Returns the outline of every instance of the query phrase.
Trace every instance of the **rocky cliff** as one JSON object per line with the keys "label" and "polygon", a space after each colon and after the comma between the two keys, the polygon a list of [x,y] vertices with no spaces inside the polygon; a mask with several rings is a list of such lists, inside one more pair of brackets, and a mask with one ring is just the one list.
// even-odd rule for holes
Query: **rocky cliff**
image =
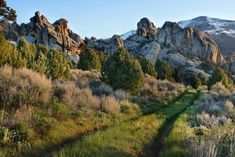
{"label": "rocky cliff", "polygon": [[179,25],[183,28],[191,27],[199,29],[199,30],[204,32],[213,38],[219,46],[223,55],[226,57],[230,57],[230,55],[233,55],[235,51],[235,21],[222,19],[208,17],[204,16],[200,16],[190,20],[187,20],[178,22]]}
{"label": "rocky cliff", "polygon": [[19,25],[15,23],[8,25],[6,29],[5,27],[5,32],[7,39],[15,41],[17,41],[19,37],[24,36],[28,42],[45,45],[47,48],[52,49],[58,49],[69,55],[71,60],[78,61],[78,56],[81,50],[84,45],[84,42],[79,35],[78,35],[71,30],[69,29],[67,20],[62,18],[58,20],[53,24],[50,23],[45,16],[41,15],[40,12],[36,12],[34,16],[34,17],[31,18],[29,23]]}

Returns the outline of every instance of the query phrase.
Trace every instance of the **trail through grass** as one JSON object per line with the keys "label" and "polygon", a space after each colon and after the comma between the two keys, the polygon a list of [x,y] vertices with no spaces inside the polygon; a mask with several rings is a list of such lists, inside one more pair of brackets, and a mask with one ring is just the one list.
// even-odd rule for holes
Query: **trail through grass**
{"label": "trail through grass", "polygon": [[192,105],[193,105],[193,102],[197,99],[199,95],[200,94],[193,90],[186,92],[181,98],[176,101],[173,101],[171,105],[170,103],[169,106],[162,109],[157,112],[158,115],[162,115],[164,118],[164,123],[160,129],[159,133],[155,136],[153,142],[145,148],[140,156],[147,157],[157,157],[160,155],[159,154],[163,148],[164,143],[164,139],[169,135],[172,129],[174,124],[177,119],[186,109]]}
{"label": "trail through grass", "polygon": [[168,121],[169,121],[180,114],[189,106],[191,105],[195,98],[196,92],[194,91],[192,92],[188,92],[174,102],[163,108],[155,113],[148,115],[142,117],[136,120],[132,120],[120,124],[108,129],[104,131],[99,131],[91,135],[85,137],[81,140],[70,146],[68,146],[58,151],[53,153],[53,157],[123,157],[138,156],[141,154],[149,154],[146,152],[152,151],[150,146],[158,146],[154,144],[156,139],[155,137],[161,134],[162,130]]}

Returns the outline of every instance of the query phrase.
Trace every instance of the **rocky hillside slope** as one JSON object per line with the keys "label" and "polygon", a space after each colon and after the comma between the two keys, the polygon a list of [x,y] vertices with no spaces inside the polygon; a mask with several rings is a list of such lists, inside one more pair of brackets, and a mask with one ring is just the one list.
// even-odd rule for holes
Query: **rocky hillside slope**
{"label": "rocky hillside slope", "polygon": [[180,69],[188,74],[192,74],[203,73],[206,77],[210,76],[204,72],[202,66],[203,63],[217,64],[221,64],[225,63],[224,58],[220,51],[220,49],[216,43],[213,39],[203,32],[197,29],[191,28],[181,28],[177,23],[171,22],[166,22],[163,27],[158,29],[149,19],[143,18],[138,23],[136,32],[131,31],[123,36],[114,35],[112,38],[103,40],[101,39],[97,40],[96,38],[86,39],[85,43],[90,47],[103,51],[108,54],[112,54],[116,52],[119,48],[124,47],[131,53],[136,56],[138,55],[142,55],[149,59],[154,63],[158,59],[165,60],[172,66]]}
{"label": "rocky hillside slope", "polygon": [[184,28],[189,27],[193,27],[198,29],[208,34],[209,35],[216,41],[220,48],[224,56],[228,56],[233,55],[234,52],[235,54],[235,21],[220,19],[216,18],[212,18],[204,16],[202,16],[193,19],[184,21],[180,21],[178,24],[182,27]]}

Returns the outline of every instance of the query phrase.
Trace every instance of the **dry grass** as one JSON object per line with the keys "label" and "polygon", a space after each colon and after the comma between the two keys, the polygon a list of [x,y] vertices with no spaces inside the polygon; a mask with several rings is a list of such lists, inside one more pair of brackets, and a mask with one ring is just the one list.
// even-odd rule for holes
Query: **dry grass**
{"label": "dry grass", "polygon": [[46,79],[46,77],[30,70],[25,68],[15,70],[8,66],[5,66],[0,68],[0,95],[1,105],[7,107],[15,106],[16,108],[25,105],[36,105],[47,104],[51,96],[51,92],[52,84],[50,80]]}
{"label": "dry grass", "polygon": [[75,82],[80,88],[88,88],[89,86],[89,82],[92,80],[99,80],[100,74],[99,72],[95,71],[84,71],[77,69],[76,70],[72,70],[71,75],[71,81]]}
{"label": "dry grass", "polygon": [[77,109],[83,107],[96,110],[100,108],[100,99],[92,94],[92,92],[89,88],[85,88],[81,89],[78,87],[77,87],[75,83],[70,81],[66,81],[68,82],[57,82],[55,85],[54,90],[54,94],[59,100],[60,101],[66,104],[72,108]]}
{"label": "dry grass", "polygon": [[101,110],[108,113],[119,113],[120,111],[120,106],[116,99],[113,97],[110,96],[106,97],[102,97],[101,100]]}
{"label": "dry grass", "polygon": [[169,96],[171,94],[177,93],[177,91],[184,88],[185,87],[181,84],[175,83],[171,83],[170,81],[166,80],[156,80],[154,77],[147,75],[145,77],[145,83],[144,87],[141,92],[141,95],[144,96],[152,96],[161,98]]}

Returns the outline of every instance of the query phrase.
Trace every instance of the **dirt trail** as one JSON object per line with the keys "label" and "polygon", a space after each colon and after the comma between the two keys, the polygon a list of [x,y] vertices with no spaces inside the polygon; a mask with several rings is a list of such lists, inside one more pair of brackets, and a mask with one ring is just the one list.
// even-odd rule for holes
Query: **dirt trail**
{"label": "dirt trail", "polygon": [[[186,107],[176,114],[174,115],[176,116],[171,117],[168,119],[166,121],[163,125],[163,126],[159,131],[159,132],[155,138],[154,138],[152,143],[144,149],[140,157],[159,157],[161,151],[164,147],[164,139],[169,136],[170,132],[172,131],[173,127],[174,124],[181,114],[183,114],[189,107],[193,105],[193,102],[192,105],[190,105]],[[192,101],[194,102],[196,99],[196,98]]]}

